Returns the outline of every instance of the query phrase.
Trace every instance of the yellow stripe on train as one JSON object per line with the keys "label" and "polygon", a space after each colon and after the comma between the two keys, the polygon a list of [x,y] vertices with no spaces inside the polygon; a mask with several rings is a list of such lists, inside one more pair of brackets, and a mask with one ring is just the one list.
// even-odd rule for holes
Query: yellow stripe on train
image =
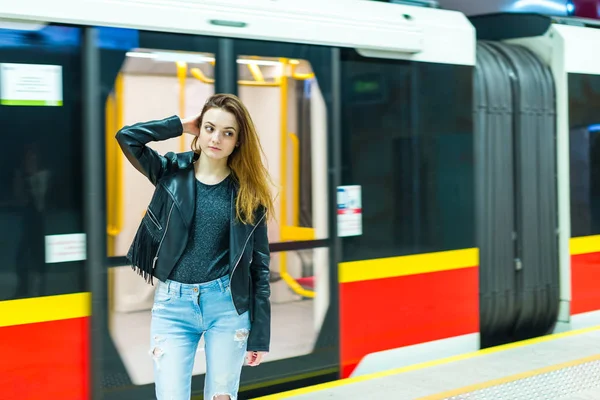
{"label": "yellow stripe on train", "polygon": [[466,249],[420,254],[386,258],[374,259],[340,263],[339,266],[339,283],[345,283],[420,274],[472,267],[477,267],[479,263],[479,252],[477,248]]}
{"label": "yellow stripe on train", "polygon": [[68,319],[91,316],[91,297],[90,293],[74,293],[72,294],[38,297],[5,301],[0,301],[0,327]]}
{"label": "yellow stripe on train", "polygon": [[600,235],[594,235],[592,236],[588,236],[572,238],[570,240],[570,254],[573,255],[585,254],[589,253],[600,252]]}

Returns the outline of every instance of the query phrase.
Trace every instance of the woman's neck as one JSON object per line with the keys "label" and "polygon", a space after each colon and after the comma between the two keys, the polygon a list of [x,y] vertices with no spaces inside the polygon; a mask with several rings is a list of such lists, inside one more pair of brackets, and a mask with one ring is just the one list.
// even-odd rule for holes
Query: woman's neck
{"label": "woman's neck", "polygon": [[214,184],[219,182],[226,178],[230,173],[230,169],[227,164],[227,159],[216,160],[209,157],[202,152],[194,166],[196,179],[207,184]]}

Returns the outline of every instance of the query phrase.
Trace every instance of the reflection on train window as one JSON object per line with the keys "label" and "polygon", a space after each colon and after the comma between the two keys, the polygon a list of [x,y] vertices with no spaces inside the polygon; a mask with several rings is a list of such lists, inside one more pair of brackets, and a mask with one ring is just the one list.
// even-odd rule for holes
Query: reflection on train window
{"label": "reflection on train window", "polygon": [[472,68],[464,66],[411,63],[404,61],[381,60],[361,57],[352,50],[344,50],[342,61],[342,83],[343,87],[342,132],[345,139],[342,151],[342,185],[362,185],[363,236],[345,238],[343,260],[348,261],[474,247],[474,195],[472,113]]}
{"label": "reflection on train window", "polygon": [[569,84],[570,158],[570,180],[571,236],[575,237],[600,234],[600,76],[592,75],[569,74]]}
{"label": "reflection on train window", "polygon": [[0,300],[80,292],[85,290],[86,275],[84,271],[85,239],[83,233],[81,133],[81,57],[80,29],[72,27],[24,25],[22,30],[0,29],[0,80],[1,84],[0,115],[0,129],[5,150],[0,161]]}

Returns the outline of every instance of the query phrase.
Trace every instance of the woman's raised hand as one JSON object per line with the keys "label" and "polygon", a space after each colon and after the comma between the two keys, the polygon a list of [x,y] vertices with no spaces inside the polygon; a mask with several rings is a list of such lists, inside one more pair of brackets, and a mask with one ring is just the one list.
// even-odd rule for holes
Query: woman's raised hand
{"label": "woman's raised hand", "polygon": [[183,131],[195,136],[198,136],[200,133],[200,115],[196,115],[194,116],[185,118],[181,119],[181,120],[183,127]]}

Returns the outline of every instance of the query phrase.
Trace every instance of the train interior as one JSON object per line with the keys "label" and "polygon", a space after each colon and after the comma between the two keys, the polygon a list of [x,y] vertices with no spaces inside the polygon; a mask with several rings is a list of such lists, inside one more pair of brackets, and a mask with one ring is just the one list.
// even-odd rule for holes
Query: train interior
{"label": "train interior", "polygon": [[[270,243],[327,238],[327,184],[326,167],[327,145],[325,138],[326,122],[324,102],[310,64],[304,60],[243,56],[237,59],[239,96],[248,107],[258,131],[269,172],[274,182],[273,192],[277,213],[268,225]],[[106,104],[108,230],[110,256],[125,256],[154,189],[151,183],[128,163],[114,139],[115,132],[122,126],[162,116],[177,115],[183,118],[199,114],[207,98],[214,93],[214,55],[206,53],[171,52],[148,49],[134,49],[128,52]],[[273,356],[265,361],[299,356],[312,352],[328,303],[328,249],[306,249],[274,253],[271,260],[272,320],[272,334]],[[153,383],[152,364],[147,363],[149,343],[150,311],[153,302],[154,286],[147,285],[127,266],[111,268],[109,276],[109,325],[112,338],[134,385]],[[192,136],[186,134],[180,137],[149,145],[160,153],[191,151]],[[205,373],[205,359],[201,340],[193,374]]]}

